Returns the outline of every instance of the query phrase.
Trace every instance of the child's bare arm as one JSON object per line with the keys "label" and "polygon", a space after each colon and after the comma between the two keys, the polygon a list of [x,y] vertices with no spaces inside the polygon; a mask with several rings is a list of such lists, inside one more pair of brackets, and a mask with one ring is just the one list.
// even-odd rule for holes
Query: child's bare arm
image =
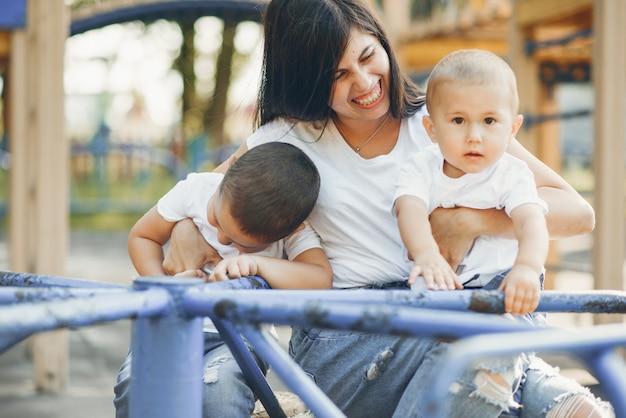
{"label": "child's bare arm", "polygon": [[395,210],[402,239],[408,250],[408,255],[414,264],[409,276],[408,283],[412,284],[418,276],[423,276],[428,289],[458,289],[462,288],[455,273],[441,254],[438,246],[432,234],[427,211],[426,205],[420,198],[405,195],[398,198],[395,204]]}
{"label": "child's bare arm", "polygon": [[153,207],[137,221],[130,231],[128,241],[128,251],[132,262],[139,275],[144,276],[156,276],[165,274],[162,266],[164,257],[163,252],[163,246],[169,239],[174,223],[167,221],[161,217],[157,211],[156,207]]}
{"label": "child's bare arm", "polygon": [[539,280],[547,256],[549,244],[549,235],[546,224],[546,219],[540,207],[534,204],[525,204],[514,209],[511,214],[518,243],[518,253],[513,267],[504,280],[501,287],[505,292],[505,311],[515,314],[524,314],[534,311],[538,305],[540,296],[540,284]]}
{"label": "child's bare arm", "polygon": [[241,255],[225,259],[218,264],[210,276],[208,281],[218,281],[225,280],[253,275],[257,275],[264,278],[273,289],[332,289],[332,269],[325,253],[321,248],[312,248],[301,253],[292,261],[270,257],[251,255]]}

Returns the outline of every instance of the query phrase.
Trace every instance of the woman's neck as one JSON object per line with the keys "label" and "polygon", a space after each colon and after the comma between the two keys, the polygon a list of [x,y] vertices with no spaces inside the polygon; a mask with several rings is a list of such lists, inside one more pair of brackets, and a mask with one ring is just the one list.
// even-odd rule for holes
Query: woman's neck
{"label": "woman's neck", "polygon": [[401,121],[395,118],[388,113],[381,117],[375,120],[368,121],[335,117],[334,120],[335,125],[346,144],[351,147],[354,152],[366,159],[373,158],[380,155],[387,154],[394,148],[398,138]]}

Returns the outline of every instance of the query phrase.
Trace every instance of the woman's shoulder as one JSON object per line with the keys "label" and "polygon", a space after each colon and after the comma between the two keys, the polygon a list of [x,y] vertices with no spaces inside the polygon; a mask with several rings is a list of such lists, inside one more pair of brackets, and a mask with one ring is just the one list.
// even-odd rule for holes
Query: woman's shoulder
{"label": "woman's shoulder", "polygon": [[267,123],[260,127],[248,138],[247,143],[249,148],[263,143],[274,142],[281,142],[294,143],[297,145],[299,141],[305,142],[314,142],[320,139],[324,131],[324,125],[320,123],[295,121],[283,118],[279,118]]}

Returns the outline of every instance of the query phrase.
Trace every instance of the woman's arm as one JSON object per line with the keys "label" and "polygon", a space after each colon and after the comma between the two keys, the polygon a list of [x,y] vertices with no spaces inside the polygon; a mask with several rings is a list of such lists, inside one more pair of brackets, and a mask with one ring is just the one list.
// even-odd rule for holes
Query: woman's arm
{"label": "woman's arm", "polygon": [[[595,225],[595,216],[592,208],[564,179],[525,149],[517,140],[513,140],[507,149],[510,154],[526,162],[534,175],[539,195],[546,203],[549,209],[546,219],[549,233],[551,239],[558,239],[592,231]],[[490,209],[486,210],[478,210],[465,208],[444,209],[440,208],[431,213],[430,220],[433,233],[442,254],[455,269],[470,249],[475,238],[480,235],[489,235],[515,239],[512,221],[503,210]]]}
{"label": "woman's arm", "polygon": [[522,146],[517,140],[513,140],[507,149],[510,154],[526,162],[534,175],[540,197],[547,203],[549,210],[546,219],[551,239],[558,239],[591,232],[595,226],[595,214],[593,208],[584,200],[580,194],[561,177]]}
{"label": "woman's arm", "polygon": [[189,217],[174,224],[169,237],[169,244],[162,267],[165,273],[169,275],[174,275],[191,270],[201,269],[205,264],[210,263],[214,265],[218,264],[222,259],[218,253],[203,237],[194,222]]}

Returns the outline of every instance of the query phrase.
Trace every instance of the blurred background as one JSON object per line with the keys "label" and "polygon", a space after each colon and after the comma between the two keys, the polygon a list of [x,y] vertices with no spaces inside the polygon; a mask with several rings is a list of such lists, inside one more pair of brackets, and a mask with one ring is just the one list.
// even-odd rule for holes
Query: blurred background
{"label": "blurred background", "polygon": [[[262,2],[231,1],[240,6],[229,9],[225,1],[195,1],[197,8],[165,7],[166,1],[65,0],[70,23],[63,59],[64,113],[63,141],[56,137],[55,144],[69,148],[68,170],[70,227],[105,229],[116,228],[125,230],[169,188],[190,171],[209,170],[230,154],[252,130],[254,102],[260,73],[262,34],[258,19]],[[424,83],[434,63],[451,50],[463,47],[478,47],[492,50],[511,61],[512,49],[510,33],[514,21],[512,0],[398,0],[384,2],[370,1],[385,22],[404,68],[417,82]],[[541,70],[555,69],[552,80],[538,80],[547,87],[546,99],[554,109],[548,119],[542,119],[540,103],[532,103],[525,91],[521,91],[525,115],[525,132],[551,121],[558,124],[557,135],[549,139],[548,159],[557,161],[558,171],[581,193],[591,200],[594,181],[591,165],[593,153],[593,110],[594,92],[590,76],[592,35],[589,28],[574,28],[568,23],[560,32],[552,31],[552,56],[542,50]],[[5,231],[7,221],[11,148],[5,110],[0,121],[0,215]],[[6,99],[9,53],[0,67],[0,91]],[[537,152],[536,136],[522,133],[520,139]],[[154,4],[163,5],[159,16]],[[537,78],[542,74],[521,74]]]}

